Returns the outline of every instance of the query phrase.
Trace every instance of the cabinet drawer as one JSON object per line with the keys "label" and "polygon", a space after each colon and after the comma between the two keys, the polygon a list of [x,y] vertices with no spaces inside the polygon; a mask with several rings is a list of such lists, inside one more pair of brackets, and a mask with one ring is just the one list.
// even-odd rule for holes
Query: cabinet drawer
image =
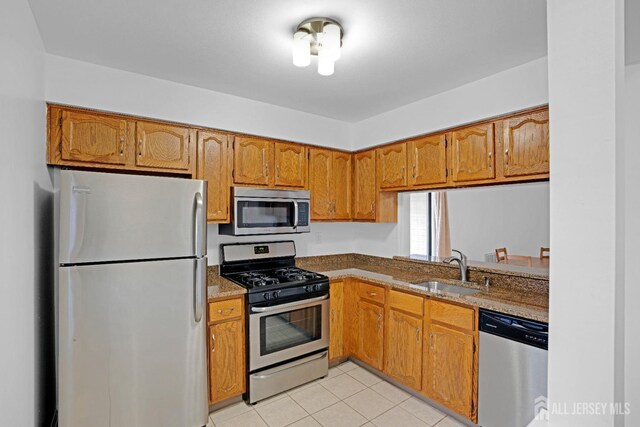
{"label": "cabinet drawer", "polygon": [[389,293],[389,303],[390,307],[410,313],[419,316],[423,316],[423,304],[424,298],[414,295],[399,291],[391,290]]}
{"label": "cabinet drawer", "polygon": [[385,288],[380,286],[374,285],[364,282],[358,282],[358,297],[366,299],[382,304],[384,304],[385,300]]}
{"label": "cabinet drawer", "polygon": [[459,306],[438,301],[431,300],[429,308],[430,318],[432,321],[436,321],[467,330],[475,330],[475,314],[473,309]]}
{"label": "cabinet drawer", "polygon": [[240,297],[228,300],[209,302],[209,322],[216,322],[236,318],[242,316],[243,305],[243,301]]}

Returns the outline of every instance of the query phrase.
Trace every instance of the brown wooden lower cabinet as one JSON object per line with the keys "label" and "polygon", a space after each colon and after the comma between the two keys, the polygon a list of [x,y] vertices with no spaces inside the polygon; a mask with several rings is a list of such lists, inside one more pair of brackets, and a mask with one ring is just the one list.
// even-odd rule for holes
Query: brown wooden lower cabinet
{"label": "brown wooden lower cabinet", "polygon": [[245,336],[245,323],[243,310],[244,304],[241,297],[218,301],[209,302],[208,346],[209,350],[209,403],[214,404],[235,396],[241,395],[246,389]]}
{"label": "brown wooden lower cabinet", "polygon": [[[477,417],[476,397],[477,389],[477,321],[476,310],[469,308],[443,302],[430,300],[426,302],[424,359],[423,366],[423,383],[422,392],[429,398],[474,421]],[[465,322],[470,318],[471,322]]]}
{"label": "brown wooden lower cabinet", "polygon": [[422,382],[423,324],[422,303],[424,298],[392,290],[390,292],[385,325],[384,360],[384,372],[391,377],[416,390],[420,390]]}
{"label": "brown wooden lower cabinet", "polygon": [[392,289],[388,290],[381,286],[354,279],[344,279],[337,287],[332,280],[331,305],[336,304],[342,312],[342,329],[333,316],[331,331],[338,331],[339,336],[331,338],[330,356],[335,360],[341,347],[343,357],[351,356],[384,373],[404,385],[422,393],[426,397],[441,404],[475,422],[477,418],[477,342],[478,338],[477,321],[477,309]]}
{"label": "brown wooden lower cabinet", "polygon": [[343,308],[344,304],[344,281],[332,281],[330,284],[330,334],[329,357],[330,360],[336,360],[343,357],[345,355],[344,334],[344,312]]}

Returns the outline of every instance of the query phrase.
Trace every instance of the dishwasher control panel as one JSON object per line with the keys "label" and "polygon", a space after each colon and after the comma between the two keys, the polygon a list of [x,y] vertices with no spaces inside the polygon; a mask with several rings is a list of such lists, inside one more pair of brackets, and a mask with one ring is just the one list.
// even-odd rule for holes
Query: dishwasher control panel
{"label": "dishwasher control panel", "polygon": [[480,309],[480,331],[510,339],[516,341],[546,350],[548,349],[548,324],[529,320],[496,312]]}

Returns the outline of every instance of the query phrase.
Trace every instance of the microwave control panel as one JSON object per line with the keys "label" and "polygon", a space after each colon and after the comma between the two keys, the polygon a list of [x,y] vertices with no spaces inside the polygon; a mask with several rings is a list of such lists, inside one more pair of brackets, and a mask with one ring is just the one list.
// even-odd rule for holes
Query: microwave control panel
{"label": "microwave control panel", "polygon": [[309,203],[307,202],[299,202],[298,205],[298,226],[309,226],[309,216],[310,218],[309,209]]}

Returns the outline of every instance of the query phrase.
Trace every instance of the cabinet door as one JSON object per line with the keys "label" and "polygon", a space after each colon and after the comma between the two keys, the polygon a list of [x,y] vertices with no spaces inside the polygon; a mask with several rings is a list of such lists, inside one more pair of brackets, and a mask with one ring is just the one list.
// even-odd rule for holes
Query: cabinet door
{"label": "cabinet door", "polygon": [[187,171],[191,170],[191,159],[192,155],[191,138],[191,131],[189,128],[148,122],[136,122],[137,152],[136,161],[136,165],[144,167],[164,169],[171,169]]}
{"label": "cabinet door", "polygon": [[273,181],[271,177],[273,172],[274,154],[273,155],[274,146],[273,141],[261,138],[241,136],[234,137],[234,183],[239,184],[267,186],[272,185]]}
{"label": "cabinet door", "polygon": [[351,179],[352,175],[351,160],[351,153],[333,152],[333,173],[331,178],[333,186],[333,219],[340,220],[347,220],[351,219]]}
{"label": "cabinet door", "polygon": [[495,178],[494,150],[495,146],[494,135],[494,125],[492,123],[482,125],[472,126],[452,132],[452,143],[453,181],[458,182],[491,179]]}
{"label": "cabinet door", "polygon": [[423,392],[429,397],[468,418],[472,418],[474,341],[474,335],[437,325],[431,324],[428,329],[424,354],[425,359],[423,377]]}
{"label": "cabinet door", "polygon": [[333,156],[330,150],[310,148],[309,182],[309,186],[311,198],[311,220],[323,220],[332,218],[333,208],[333,184],[332,180],[333,170]]}
{"label": "cabinet door", "polygon": [[508,119],[503,122],[504,130],[504,175],[508,177],[532,175],[549,173],[549,124],[548,111],[540,112]]}
{"label": "cabinet door", "polygon": [[303,145],[291,143],[275,142],[275,166],[276,170],[275,181],[275,186],[305,188],[307,185],[307,174],[308,170],[307,163],[307,148]]}
{"label": "cabinet door", "polygon": [[210,403],[214,403],[242,394],[245,390],[245,361],[244,338],[244,320],[240,319],[209,325],[209,369]]}
{"label": "cabinet door", "polygon": [[199,156],[197,178],[207,180],[208,191],[207,208],[207,218],[208,222],[229,222],[229,211],[230,197],[228,148],[229,146],[228,135],[219,133],[200,131],[198,133],[198,150]]}
{"label": "cabinet door", "polygon": [[447,179],[447,158],[446,154],[447,138],[447,134],[439,134],[412,140],[408,145],[410,164],[410,176],[409,181],[411,186],[420,186],[446,183]]}
{"label": "cabinet door", "polygon": [[375,150],[354,154],[353,192],[354,190],[353,201],[353,218],[360,220],[376,220],[376,195],[377,191],[375,179]]}
{"label": "cabinet door", "polygon": [[362,361],[379,370],[383,370],[383,352],[384,308],[376,304],[360,299],[358,302],[358,332],[356,356]]}
{"label": "cabinet door", "polygon": [[93,114],[69,111],[62,111],[61,116],[61,147],[60,151],[62,160],[121,165],[127,165],[130,161],[130,152],[127,148],[127,121],[119,118]]}
{"label": "cabinet door", "polygon": [[380,188],[401,188],[407,186],[407,162],[406,143],[400,143],[384,147],[378,149],[377,170],[378,168],[378,181]]}
{"label": "cabinet door", "polygon": [[329,357],[331,360],[343,357],[344,355],[344,342],[343,323],[344,315],[343,308],[344,304],[343,281],[332,281],[330,284],[330,336]]}
{"label": "cabinet door", "polygon": [[384,372],[388,375],[396,379],[406,385],[417,390],[421,390],[422,368],[422,318],[410,315],[390,307],[386,321],[386,336],[384,352],[385,368]]}

